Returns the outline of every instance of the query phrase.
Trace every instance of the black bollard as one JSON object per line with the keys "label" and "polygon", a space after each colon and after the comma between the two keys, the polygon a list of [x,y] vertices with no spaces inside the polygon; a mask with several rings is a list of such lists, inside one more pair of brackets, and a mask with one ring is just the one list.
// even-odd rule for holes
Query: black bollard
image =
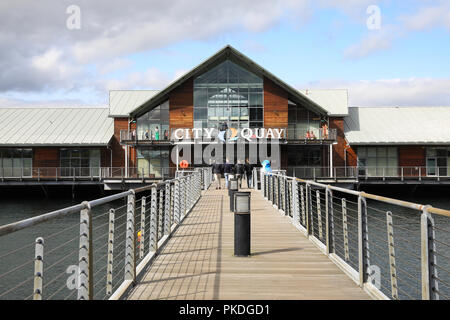
{"label": "black bollard", "polygon": [[233,197],[234,203],[233,207],[235,215],[234,220],[235,225],[234,228],[234,255],[239,257],[250,256],[251,252],[250,247],[250,238],[251,234],[250,225],[251,222],[250,217],[250,192],[240,192],[236,191],[238,192],[233,192]]}

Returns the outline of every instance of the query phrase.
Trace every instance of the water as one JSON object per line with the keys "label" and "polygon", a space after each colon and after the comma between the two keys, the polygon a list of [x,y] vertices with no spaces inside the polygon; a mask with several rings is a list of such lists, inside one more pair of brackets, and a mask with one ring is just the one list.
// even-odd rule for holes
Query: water
{"label": "water", "polygon": [[[78,265],[79,214],[73,214],[62,218],[53,220],[0,238],[0,299],[18,299],[31,298],[33,289],[34,243],[36,237],[43,236],[45,241],[44,256],[44,299],[76,299],[76,290],[71,288],[71,278],[70,267]],[[370,262],[374,272],[379,275],[379,287],[389,297],[391,290],[386,229],[386,211],[390,210],[393,214],[395,251],[397,262],[397,272],[400,299],[420,299],[420,234],[419,213],[413,210],[368,200],[368,213]],[[125,230],[126,210],[124,200],[119,200],[112,203],[97,207],[93,209],[94,265],[94,294],[96,299],[106,299],[106,272],[108,221],[108,212],[111,207],[116,208],[116,223],[114,252],[113,289],[117,288],[123,280],[125,247]],[[0,199],[0,225],[6,224],[79,203],[84,200],[90,200],[102,196],[94,192],[73,200],[65,194],[46,198],[39,195],[20,197],[3,194]],[[448,218],[434,216],[436,224],[437,251],[444,256],[437,256],[438,265],[444,270],[439,270],[438,277],[442,280],[439,284],[439,291],[449,297],[450,289],[445,283],[450,283],[450,274],[445,270],[450,270],[448,246],[440,243],[450,244],[449,232],[450,223]],[[348,241],[350,256],[348,263],[354,268],[358,270],[358,255],[356,199],[347,196]],[[413,196],[402,193],[395,194],[397,198],[418,203],[428,204],[445,209],[450,209],[450,198],[442,196],[444,193],[435,192]],[[341,195],[335,194],[334,204],[335,216],[335,252],[345,260],[342,218]],[[319,238],[319,224],[317,214],[313,219],[314,234]],[[325,235],[325,208],[322,194],[322,230]],[[392,190],[378,190],[377,194],[392,195]],[[4,256],[7,252],[26,246],[15,254]],[[4,276],[5,272],[17,267],[16,271]],[[317,200],[313,192],[313,203],[317,208]],[[17,288],[7,293],[7,291],[17,286]],[[139,219],[135,219],[138,228]]]}

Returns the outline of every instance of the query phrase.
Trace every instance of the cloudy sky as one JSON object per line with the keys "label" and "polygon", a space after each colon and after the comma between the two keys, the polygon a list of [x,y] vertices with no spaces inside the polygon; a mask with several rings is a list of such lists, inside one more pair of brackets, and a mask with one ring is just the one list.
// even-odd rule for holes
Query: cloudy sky
{"label": "cloudy sky", "polygon": [[167,0],[163,1],[143,0],[114,1],[108,0],[2,0],[0,6],[0,106],[59,106],[108,105],[108,89],[160,89],[228,44],[234,47],[288,83],[299,89],[316,88],[348,88],[351,106],[420,105],[450,105],[450,0],[377,1],[373,0],[230,0],[224,1],[206,0]]}

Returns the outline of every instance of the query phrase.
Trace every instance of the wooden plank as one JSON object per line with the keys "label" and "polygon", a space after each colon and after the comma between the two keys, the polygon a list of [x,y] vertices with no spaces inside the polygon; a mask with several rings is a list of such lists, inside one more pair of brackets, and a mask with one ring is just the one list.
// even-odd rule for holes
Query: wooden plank
{"label": "wooden plank", "polygon": [[234,215],[229,210],[229,199],[226,190],[208,190],[201,198],[193,210],[180,226],[128,297],[130,299],[259,299],[267,300],[282,299],[370,299],[370,297],[361,289],[309,241],[291,224],[263,199],[259,191],[252,190],[251,243],[252,256],[247,258],[233,257],[234,243]]}

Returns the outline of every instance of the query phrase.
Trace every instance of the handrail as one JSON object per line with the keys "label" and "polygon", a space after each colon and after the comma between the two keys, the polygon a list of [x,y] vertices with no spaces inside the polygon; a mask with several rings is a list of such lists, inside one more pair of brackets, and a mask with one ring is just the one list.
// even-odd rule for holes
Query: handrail
{"label": "handrail", "polygon": [[[253,173],[260,182],[260,189],[265,199],[287,216],[298,229],[352,279],[372,297],[380,299],[450,299],[450,261],[447,222],[441,218],[450,217],[450,210],[377,195],[361,191],[350,190],[310,180],[287,176],[282,174],[260,171],[260,175]],[[386,206],[376,206],[380,202],[392,205],[385,210]],[[255,181],[256,188],[259,181]]]}
{"label": "handrail", "polygon": [[[61,298],[61,292],[69,292],[68,299],[77,293],[77,299],[94,299],[98,295],[110,299],[120,298],[135,281],[137,276],[142,272],[195,205],[201,195],[201,191],[209,188],[212,180],[212,169],[208,168],[198,168],[182,176],[158,183],[154,183],[108,196],[64,208],[30,218],[11,223],[0,227],[0,240],[9,241],[7,246],[2,245],[0,248],[8,248],[9,252],[0,251],[0,281],[12,276],[11,283],[7,283],[7,287],[0,282],[0,288],[6,288],[0,295],[0,299],[10,294],[21,294],[28,292],[29,296],[20,296],[20,298],[40,300],[46,298]],[[78,222],[70,226],[37,238],[36,243],[18,244],[17,238],[5,237],[22,230],[72,214],[79,214]],[[35,270],[34,277],[34,288],[25,289],[25,285],[33,287],[33,277],[27,277],[32,272],[21,272],[34,266]],[[110,208],[107,212],[95,213],[94,209],[105,211],[103,204]],[[36,255],[28,251],[35,245]],[[125,205],[115,202],[122,199],[126,201]],[[123,279],[117,277],[124,274]],[[29,261],[23,263],[24,258]]]}

